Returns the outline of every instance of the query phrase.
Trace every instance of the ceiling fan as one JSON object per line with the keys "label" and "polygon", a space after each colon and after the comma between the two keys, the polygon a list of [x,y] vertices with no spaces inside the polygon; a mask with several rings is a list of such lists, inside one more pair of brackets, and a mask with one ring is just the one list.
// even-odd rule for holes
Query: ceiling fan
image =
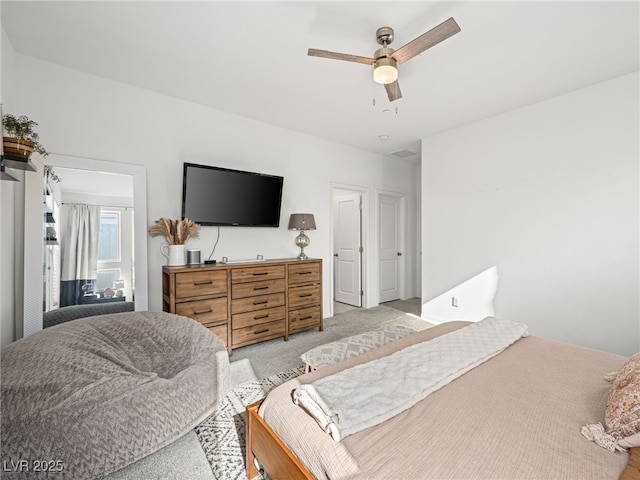
{"label": "ceiling fan", "polygon": [[397,64],[401,64],[460,31],[460,27],[453,18],[449,19],[411,41],[397,50],[387,47],[394,41],[394,30],[387,26],[378,28],[376,32],[376,41],[383,47],[375,51],[372,58],[334,52],[310,48],[307,55],[367,64],[374,66],[373,79],[378,83],[384,84],[389,100],[394,101],[403,97],[397,80],[398,76]]}

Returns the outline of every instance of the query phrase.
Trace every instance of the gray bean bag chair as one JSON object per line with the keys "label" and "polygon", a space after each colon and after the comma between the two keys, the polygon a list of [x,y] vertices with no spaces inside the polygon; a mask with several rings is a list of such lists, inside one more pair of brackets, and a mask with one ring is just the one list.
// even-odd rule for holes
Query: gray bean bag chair
{"label": "gray bean bag chair", "polygon": [[191,430],[213,412],[229,385],[229,363],[226,348],[218,337],[192,319],[162,312],[130,312],[79,319],[51,327],[6,346],[0,351],[1,379],[1,451],[4,468],[2,478],[38,478],[97,479],[126,466],[167,445]]}
{"label": "gray bean bag chair", "polygon": [[59,308],[51,311],[43,312],[43,328],[47,328],[58,324],[73,320],[92,316],[131,311],[135,310],[135,302],[115,302],[113,303],[93,304],[73,305]]}

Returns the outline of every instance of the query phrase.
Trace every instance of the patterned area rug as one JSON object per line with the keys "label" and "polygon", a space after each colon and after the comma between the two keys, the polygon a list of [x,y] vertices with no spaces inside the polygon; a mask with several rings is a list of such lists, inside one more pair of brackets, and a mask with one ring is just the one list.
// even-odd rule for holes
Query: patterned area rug
{"label": "patterned area rug", "polygon": [[218,410],[198,426],[195,430],[213,472],[214,478],[218,480],[246,480],[245,460],[246,432],[245,407],[265,397],[267,393],[277,386],[304,373],[304,367],[300,366],[263,379],[247,382],[236,387],[223,399]]}

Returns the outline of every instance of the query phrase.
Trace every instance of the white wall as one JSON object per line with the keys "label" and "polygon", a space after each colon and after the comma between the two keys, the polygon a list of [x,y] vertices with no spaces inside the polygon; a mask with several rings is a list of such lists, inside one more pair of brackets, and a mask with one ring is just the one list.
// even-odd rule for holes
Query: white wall
{"label": "white wall", "polygon": [[494,266],[457,285],[423,304],[421,311],[421,317],[429,322],[438,324],[456,320],[479,321],[486,317],[495,315],[494,301],[498,286],[498,276],[497,267]]}
{"label": "white wall", "polygon": [[422,194],[422,299],[426,302],[477,273],[497,265],[500,279],[495,304],[496,315],[529,324],[532,334],[628,355],[640,350],[639,289],[639,74],[634,73],[422,140]]}
{"label": "white wall", "polygon": [[[0,316],[2,320],[0,324],[0,346],[4,346],[16,337],[16,329],[14,320],[15,314],[16,291],[15,286],[16,281],[14,277],[16,271],[15,264],[16,260],[15,251],[16,247],[14,233],[16,227],[15,206],[15,195],[23,191],[22,186],[10,181],[0,181]],[[3,105],[3,113],[10,112],[15,91],[16,82],[14,77],[15,69],[15,55],[11,44],[3,28],[0,37],[0,50],[1,54],[0,67],[0,101]],[[16,171],[18,177],[23,178],[25,173]]]}
{"label": "white wall", "polygon": [[[285,176],[285,180],[280,228],[222,228],[221,238],[213,258],[254,258],[258,253],[267,258],[293,257],[299,252],[294,243],[295,232],[287,231],[288,216],[294,212],[310,212],[315,214],[318,230],[310,232],[311,244],[307,250],[308,256],[323,258],[325,279],[324,302],[325,315],[330,312],[331,234],[330,230],[331,182],[366,186],[372,191],[383,189],[406,192],[411,199],[416,197],[416,166],[400,160],[391,159],[198,105],[75,71],[29,57],[15,54],[16,74],[20,79],[19,89],[13,102],[17,113],[27,112],[38,122],[41,141],[51,153],[71,156],[141,165],[147,167],[148,210],[149,224],[161,217],[179,218],[181,210],[182,162],[200,163]],[[161,310],[161,268],[166,259],[160,254],[161,238],[149,238],[149,305],[151,310]],[[199,239],[189,241],[189,248],[200,248],[206,258],[214,245],[217,231],[215,227],[204,227]],[[416,295],[415,278],[408,278],[409,292]],[[411,262],[417,262],[415,252],[409,252]],[[416,216],[415,200],[409,215]],[[414,228],[407,233],[415,239],[416,232]]]}

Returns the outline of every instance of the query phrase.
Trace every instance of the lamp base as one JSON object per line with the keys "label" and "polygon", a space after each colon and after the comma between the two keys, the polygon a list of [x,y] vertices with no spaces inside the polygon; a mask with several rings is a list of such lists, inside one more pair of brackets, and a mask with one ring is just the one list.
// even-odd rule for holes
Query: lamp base
{"label": "lamp base", "polygon": [[299,234],[296,238],[295,243],[300,249],[300,253],[297,258],[300,260],[305,260],[309,257],[304,253],[304,248],[310,244],[310,240],[308,236],[307,237],[302,229]]}

